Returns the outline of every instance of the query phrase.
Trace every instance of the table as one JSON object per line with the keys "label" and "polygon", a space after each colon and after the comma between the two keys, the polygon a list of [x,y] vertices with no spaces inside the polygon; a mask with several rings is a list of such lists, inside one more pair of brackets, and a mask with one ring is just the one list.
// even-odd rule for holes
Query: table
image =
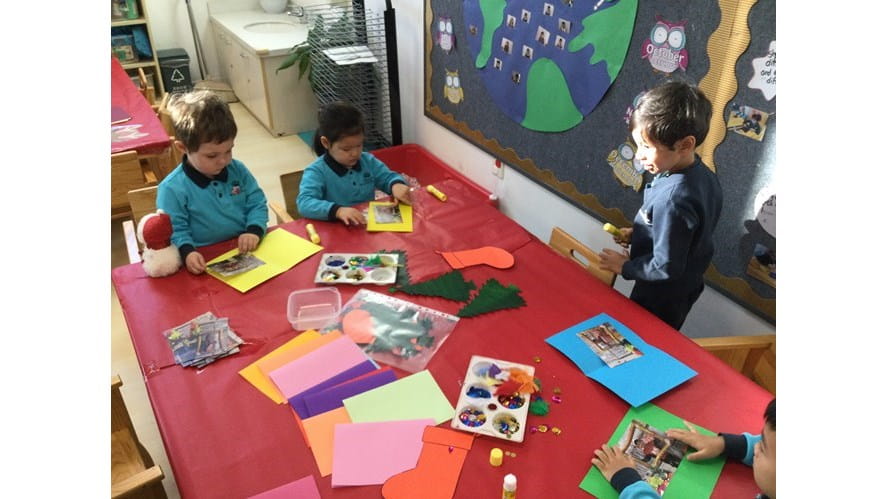
{"label": "table", "polygon": [[[434,183],[449,196],[444,204],[422,190],[417,197],[413,233],[372,233],[331,222],[313,222],[326,249],[243,295],[210,275],[194,276],[183,270],[167,278],[149,279],[137,263],[112,269],[112,277],[143,373],[155,416],[183,498],[247,497],[313,473],[324,498],[380,497],[381,486],[331,488],[331,476],[321,477],[288,406],[274,404],[236,373],[294,336],[285,312],[289,292],[314,286],[313,277],[323,252],[361,253],[396,248],[407,251],[407,268],[414,283],[451,269],[434,250],[462,250],[487,245],[502,247],[514,255],[516,265],[504,271],[481,265],[462,269],[465,277],[480,285],[490,278],[518,286],[528,306],[463,319],[427,366],[454,407],[472,354],[533,365],[547,397],[559,386],[563,400],[546,417],[529,416],[528,425],[544,423],[562,428],[563,434],[529,434],[522,444],[486,437],[477,437],[462,469],[456,497],[498,497],[505,473],[516,473],[521,498],[591,497],[577,487],[589,467],[593,451],[609,438],[629,406],[610,391],[586,377],[543,339],[601,312],[609,314],[655,346],[666,351],[698,372],[696,377],[652,401],[661,408],[717,432],[759,431],[769,394],[634,303],[560,255],[490,205],[480,191],[453,177]],[[201,373],[175,365],[162,331],[207,311],[230,319],[230,325],[246,342],[238,354],[213,363]],[[712,497],[753,497],[757,490],[750,467],[728,461]],[[395,294],[403,299],[454,314],[463,305],[440,298]],[[488,464],[489,450],[495,446],[516,454],[497,469]],[[204,248],[205,257],[212,258],[234,247],[233,241]],[[271,230],[286,230],[305,237],[304,218]],[[355,286],[339,285],[343,303],[359,289]],[[385,286],[367,286],[387,294]]]}
{"label": "table", "polygon": [[117,106],[126,112],[133,118],[127,122],[112,126],[111,154],[133,150],[142,155],[160,155],[170,146],[168,134],[153,109],[133,82],[116,57],[111,56],[111,107]]}

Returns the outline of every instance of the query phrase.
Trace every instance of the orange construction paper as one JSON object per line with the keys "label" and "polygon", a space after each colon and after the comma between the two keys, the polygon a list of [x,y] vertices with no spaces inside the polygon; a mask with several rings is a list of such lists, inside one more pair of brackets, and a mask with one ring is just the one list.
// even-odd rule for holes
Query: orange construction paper
{"label": "orange construction paper", "polygon": [[382,488],[382,496],[386,499],[410,499],[418,497],[425,499],[451,499],[455,491],[464,461],[476,435],[445,428],[429,426],[425,428],[423,436],[423,445],[416,468],[394,475],[385,482]]}
{"label": "orange construction paper", "polygon": [[327,476],[332,474],[334,430],[336,424],[346,424],[352,422],[345,408],[341,407],[303,420],[301,424],[306,436],[306,440],[313,454],[321,476]]}
{"label": "orange construction paper", "polygon": [[512,254],[501,248],[489,246],[479,248],[452,252],[439,252],[453,269],[459,269],[473,265],[486,264],[495,268],[504,269],[511,268],[514,264],[514,258]]}
{"label": "orange construction paper", "polygon": [[340,337],[342,333],[334,334],[330,333],[323,335],[314,330],[310,330],[301,334],[239,371],[241,376],[278,404],[287,403],[287,400],[268,376],[267,373]]}
{"label": "orange construction paper", "polygon": [[290,409],[297,423],[304,440],[305,440],[307,446],[310,448],[311,445],[304,427],[302,420],[296,411],[290,406]]}

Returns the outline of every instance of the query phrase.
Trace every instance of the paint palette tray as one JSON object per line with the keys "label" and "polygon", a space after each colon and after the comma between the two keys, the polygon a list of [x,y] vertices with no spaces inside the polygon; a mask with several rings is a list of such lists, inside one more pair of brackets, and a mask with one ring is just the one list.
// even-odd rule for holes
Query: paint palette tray
{"label": "paint palette tray", "polygon": [[[532,392],[514,391],[514,388],[528,383],[533,384],[534,367],[475,355],[471,359],[461,390],[454,417],[451,423],[452,428],[522,443],[526,430],[526,423]],[[496,393],[499,388],[508,389],[508,393]]]}
{"label": "paint palette tray", "polygon": [[316,273],[314,282],[324,284],[387,284],[395,282],[400,261],[400,255],[395,253],[323,253],[321,257],[321,262]]}

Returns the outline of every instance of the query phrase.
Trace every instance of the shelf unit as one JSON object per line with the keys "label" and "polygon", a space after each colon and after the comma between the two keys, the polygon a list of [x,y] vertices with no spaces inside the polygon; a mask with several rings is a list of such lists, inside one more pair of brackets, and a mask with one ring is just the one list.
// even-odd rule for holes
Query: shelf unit
{"label": "shelf unit", "polygon": [[154,74],[153,81],[153,85],[155,89],[155,94],[159,97],[163,95],[165,91],[163,87],[163,80],[157,55],[157,48],[155,45],[149,19],[149,15],[142,0],[136,0],[139,15],[136,19],[120,18],[111,18],[111,28],[119,28],[143,26],[150,46],[151,54],[151,58],[141,58],[138,61],[126,63],[120,63],[130,76],[136,76],[138,68],[148,69],[152,69]]}

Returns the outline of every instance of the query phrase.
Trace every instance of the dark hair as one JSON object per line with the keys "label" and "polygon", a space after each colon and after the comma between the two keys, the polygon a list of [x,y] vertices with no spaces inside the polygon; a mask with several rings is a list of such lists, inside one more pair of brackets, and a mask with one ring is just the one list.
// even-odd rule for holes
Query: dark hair
{"label": "dark hair", "polygon": [[360,110],[348,102],[336,101],[322,107],[318,112],[318,128],[315,133],[313,144],[315,152],[318,156],[322,155],[326,150],[321,142],[321,137],[325,136],[331,144],[344,137],[363,134],[365,130],[365,124],[363,115]]}
{"label": "dark hair", "polygon": [[691,135],[695,137],[697,146],[703,142],[708,133],[712,114],[712,104],[698,87],[679,81],[669,81],[646,92],[639,98],[636,108],[630,118],[630,131],[640,127],[650,139],[672,149],[677,141]]}
{"label": "dark hair", "polygon": [[231,111],[225,101],[215,93],[207,90],[179,94],[173,94],[167,107],[174,126],[176,140],[181,141],[189,152],[197,151],[202,143],[221,143],[236,137],[237,127]]}
{"label": "dark hair", "polygon": [[767,406],[764,412],[764,418],[766,423],[775,431],[776,429],[776,401],[774,397]]}

